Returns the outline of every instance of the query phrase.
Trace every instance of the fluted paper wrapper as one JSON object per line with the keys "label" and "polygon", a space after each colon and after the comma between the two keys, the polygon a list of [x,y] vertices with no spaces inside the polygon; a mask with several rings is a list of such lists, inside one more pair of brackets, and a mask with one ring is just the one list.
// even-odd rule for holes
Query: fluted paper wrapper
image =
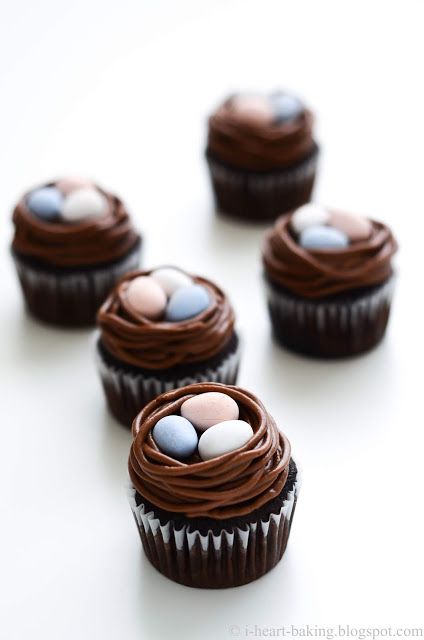
{"label": "fluted paper wrapper", "polygon": [[106,362],[99,347],[99,341],[97,337],[96,344],[96,356],[99,373],[110,411],[118,421],[129,429],[134,418],[146,404],[162,393],[194,383],[205,382],[216,382],[231,385],[236,384],[241,354],[241,340],[239,339],[236,350],[223,356],[222,361],[212,368],[199,362],[199,372],[177,378],[171,378],[155,376],[154,372],[148,375],[143,372],[139,373]]}
{"label": "fluted paper wrapper", "polygon": [[274,334],[281,344],[295,351],[308,355],[333,358],[354,355],[371,349],[383,338],[389,318],[395,278],[392,276],[383,284],[367,292],[352,298],[317,301],[296,298],[274,286],[265,278],[266,295]]}
{"label": "fluted paper wrapper", "polygon": [[139,245],[120,260],[100,268],[93,267],[80,271],[60,272],[31,266],[14,254],[14,260],[27,308],[35,316],[45,322],[62,326],[85,326],[95,324],[97,310],[118,280],[126,273],[135,269],[139,266],[141,249]]}
{"label": "fluted paper wrapper", "polygon": [[276,171],[258,173],[230,167],[207,155],[207,159],[216,203],[217,210],[223,213],[253,221],[271,220],[285,212],[295,209],[310,200],[315,178],[319,152],[317,147],[314,152],[305,160],[297,165]]}
{"label": "fluted paper wrapper", "polygon": [[154,567],[164,575],[174,581],[188,586],[202,588],[225,588],[239,586],[246,584],[264,575],[278,563],[286,549],[298,494],[298,482],[296,481],[285,499],[279,512],[269,514],[266,518],[240,526],[203,533],[193,528],[189,521],[178,528],[172,520],[162,523],[152,510],[148,510],[144,504],[137,505],[135,497],[136,493],[134,487],[130,485],[129,494],[130,504],[146,555]]}

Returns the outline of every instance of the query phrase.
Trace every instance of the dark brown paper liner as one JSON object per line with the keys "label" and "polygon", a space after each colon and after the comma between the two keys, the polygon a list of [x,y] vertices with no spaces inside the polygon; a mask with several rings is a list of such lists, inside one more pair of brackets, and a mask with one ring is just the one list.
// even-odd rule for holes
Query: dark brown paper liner
{"label": "dark brown paper liner", "polygon": [[79,270],[56,270],[33,265],[13,252],[12,253],[26,305],[31,314],[44,322],[60,326],[73,327],[94,325],[97,311],[112,288],[124,274],[137,268],[140,261],[141,245],[139,241],[136,246],[127,255],[111,264],[100,267],[92,267]]}
{"label": "dark brown paper liner", "polygon": [[316,301],[298,298],[275,286],[265,277],[266,296],[274,335],[283,346],[301,354],[324,358],[336,358],[352,356],[369,350],[378,344],[384,336],[389,317],[395,278],[392,276],[383,284],[359,293]]}
{"label": "dark brown paper liner", "polygon": [[116,419],[130,429],[134,418],[146,404],[162,393],[191,384],[199,382],[217,382],[230,385],[235,385],[237,379],[242,347],[240,338],[238,339],[236,348],[231,351],[223,353],[222,358],[212,364],[199,363],[199,371],[178,377],[171,377],[161,370],[156,376],[154,371],[148,373],[129,370],[124,366],[112,364],[105,359],[97,338],[96,345],[96,354],[99,373],[109,409]]}
{"label": "dark brown paper liner", "polygon": [[319,153],[318,146],[304,161],[296,165],[280,170],[260,173],[229,167],[207,153],[207,158],[215,200],[216,208],[219,212],[243,219],[260,222],[272,220],[285,212],[293,210],[310,200],[314,184]]}
{"label": "dark brown paper liner", "polygon": [[177,524],[172,520],[164,521],[142,503],[137,505],[135,488],[131,485],[129,491],[130,504],[145,552],[152,565],[164,575],[174,581],[191,587],[204,588],[226,588],[240,586],[257,579],[272,569],[280,560],[287,546],[298,493],[298,484],[296,480],[277,513],[271,513],[262,520],[237,524],[230,528],[219,529],[219,521],[215,521],[214,531],[210,530],[206,533],[192,528],[188,518],[186,524]]}

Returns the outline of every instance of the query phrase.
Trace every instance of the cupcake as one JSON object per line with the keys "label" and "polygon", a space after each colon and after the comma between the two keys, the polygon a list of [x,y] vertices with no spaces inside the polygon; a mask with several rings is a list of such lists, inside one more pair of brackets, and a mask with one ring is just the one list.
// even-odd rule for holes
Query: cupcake
{"label": "cupcake", "polygon": [[278,92],[270,95],[237,94],[228,98],[209,119],[209,131],[206,155],[210,171],[217,209],[221,212],[249,220],[260,221],[272,219],[309,201],[314,184],[318,154],[318,148],[313,138],[313,114],[297,97],[285,92]]}
{"label": "cupcake", "polygon": [[349,356],[369,350],[383,338],[389,317],[394,281],[392,258],[397,249],[397,244],[389,228],[382,223],[342,211],[332,210],[310,203],[289,214],[281,216],[266,235],[263,247],[263,259],[268,306],[275,337],[283,346],[306,355],[333,358]]}
{"label": "cupcake", "polygon": [[201,277],[190,275],[179,269],[171,267],[163,267],[150,271],[139,271],[128,274],[119,282],[101,307],[98,314],[99,337],[97,343],[99,371],[110,411],[123,424],[130,427],[135,415],[149,402],[161,393],[196,382],[210,381],[232,384],[236,381],[240,357],[240,345],[238,336],[234,328],[234,313],[226,294],[212,282]]}
{"label": "cupcake", "polygon": [[286,548],[297,498],[298,485],[296,464],[291,457],[290,444],[258,398],[241,388],[213,383],[197,383],[160,395],[138,414],[132,425],[133,439],[129,460],[130,488],[130,504],[146,555],[155,568],[170,579],[190,587],[213,588],[235,587],[248,583],[262,576],[278,563]]}
{"label": "cupcake", "polygon": [[13,215],[15,230],[12,246],[12,253],[28,310],[36,317],[51,324],[69,326],[81,326],[94,324],[97,310],[116,281],[125,273],[138,267],[139,263],[141,240],[131,223],[128,213],[120,199],[98,187],[88,180],[77,178],[65,178],[34,189],[24,195],[15,208]]}

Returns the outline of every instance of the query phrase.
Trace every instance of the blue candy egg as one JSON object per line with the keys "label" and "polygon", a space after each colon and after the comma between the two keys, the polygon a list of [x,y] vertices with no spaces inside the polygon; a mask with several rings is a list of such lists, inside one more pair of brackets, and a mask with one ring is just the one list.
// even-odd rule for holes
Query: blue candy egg
{"label": "blue candy egg", "polygon": [[302,112],[304,108],[301,102],[297,97],[284,93],[278,93],[271,96],[271,102],[274,115],[274,122],[278,123],[282,123],[287,121],[296,119]]}
{"label": "blue candy egg", "polygon": [[34,215],[43,220],[49,221],[57,217],[60,213],[63,200],[63,195],[55,186],[37,188],[29,194],[27,198],[27,204],[28,208]]}
{"label": "blue candy egg", "polygon": [[198,437],[195,429],[189,420],[179,415],[170,415],[162,418],[155,424],[152,432],[152,436],[159,449],[164,453],[175,459],[183,459],[189,457],[196,451],[198,443]]}
{"label": "blue candy egg", "polygon": [[347,247],[349,244],[349,240],[347,235],[341,231],[329,226],[319,225],[315,225],[307,228],[302,231],[299,238],[299,242],[302,247],[306,249],[315,249],[319,250],[324,249],[339,249]]}
{"label": "blue candy egg", "polygon": [[196,316],[206,309],[210,303],[210,299],[208,291],[201,285],[196,284],[178,288],[172,295],[168,303],[165,316],[166,320],[173,322],[183,321]]}

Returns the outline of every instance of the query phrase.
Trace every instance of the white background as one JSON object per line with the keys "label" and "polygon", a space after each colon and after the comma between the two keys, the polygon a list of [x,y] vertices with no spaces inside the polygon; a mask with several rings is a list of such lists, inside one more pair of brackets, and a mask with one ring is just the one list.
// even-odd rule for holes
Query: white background
{"label": "white background", "polygon": [[[422,624],[423,549],[422,262],[424,242],[423,177],[423,4],[418,1],[380,2],[188,1],[96,0],[58,1],[2,0],[0,21],[1,305],[1,424],[0,469],[1,514],[0,575],[0,638],[7,640],[145,639],[224,640],[253,629],[288,625],[414,626]],[[9,255],[11,208],[23,189],[67,173],[88,175],[124,197],[145,237],[144,266],[173,263],[221,282],[234,302],[246,347],[239,382],[259,395],[292,441],[294,455],[303,468],[303,484],[287,554],[275,570],[254,584],[228,591],[192,590],[170,582],[154,570],[144,558],[125,494],[126,462],[131,436],[108,416],[94,366],[91,331],[60,331],[38,324],[25,314]],[[203,156],[206,115],[225,94],[234,89],[273,89],[285,86],[301,94],[317,112],[317,134],[324,148],[316,194],[319,201],[387,220],[402,245],[396,261],[399,275],[392,321],[385,342],[371,354],[339,363],[310,361],[285,352],[272,342],[260,284],[259,248],[263,229],[215,218]]]}

